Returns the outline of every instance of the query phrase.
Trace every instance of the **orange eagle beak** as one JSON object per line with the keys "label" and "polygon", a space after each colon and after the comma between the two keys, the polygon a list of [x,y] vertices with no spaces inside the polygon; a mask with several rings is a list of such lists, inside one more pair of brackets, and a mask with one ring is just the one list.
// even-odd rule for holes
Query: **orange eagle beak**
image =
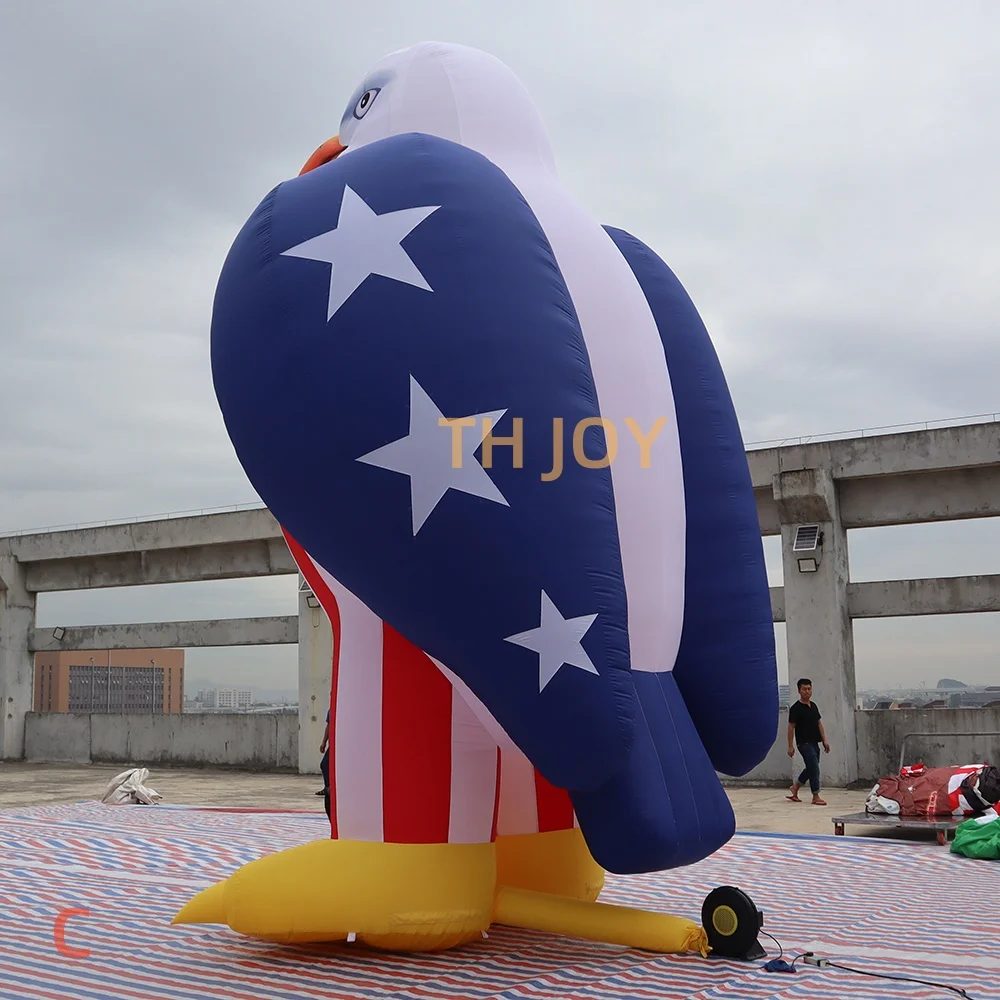
{"label": "orange eagle beak", "polygon": [[339,136],[334,136],[320,145],[309,158],[299,173],[299,176],[337,158],[347,147],[340,143]]}

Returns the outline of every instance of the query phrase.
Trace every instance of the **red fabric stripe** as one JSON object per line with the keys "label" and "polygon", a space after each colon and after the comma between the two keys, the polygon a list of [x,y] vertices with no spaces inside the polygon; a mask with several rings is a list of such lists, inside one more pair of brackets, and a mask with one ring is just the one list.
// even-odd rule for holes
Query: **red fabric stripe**
{"label": "red fabric stripe", "polygon": [[573,807],[567,791],[556,787],[550,783],[535,769],[535,784],[538,821],[538,829],[539,833],[572,828],[574,823]]}
{"label": "red fabric stripe", "polygon": [[497,835],[500,798],[502,757],[499,745],[497,748],[497,756],[495,797],[491,833],[491,842],[495,842]]}
{"label": "red fabric stripe", "polygon": [[388,625],[383,624],[383,703],[382,726],[384,841],[400,843],[448,843],[450,823],[452,730],[452,685],[427,656]]}
{"label": "red fabric stripe", "polygon": [[304,578],[326,612],[331,623],[333,638],[333,649],[330,718],[329,767],[331,839],[338,839],[338,832],[336,800],[336,765],[334,732],[336,723],[337,694],[341,637],[341,624],[337,602],[332,592],[316,569],[305,550],[282,528],[283,535],[291,553]]}

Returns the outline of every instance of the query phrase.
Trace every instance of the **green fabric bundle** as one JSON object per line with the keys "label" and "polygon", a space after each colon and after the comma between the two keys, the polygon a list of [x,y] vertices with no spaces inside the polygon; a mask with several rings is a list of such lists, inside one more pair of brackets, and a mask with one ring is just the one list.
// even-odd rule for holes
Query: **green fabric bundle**
{"label": "green fabric bundle", "polygon": [[992,809],[983,816],[966,821],[956,829],[951,849],[952,853],[961,854],[967,857],[983,860],[1000,860],[1000,817],[996,809]]}

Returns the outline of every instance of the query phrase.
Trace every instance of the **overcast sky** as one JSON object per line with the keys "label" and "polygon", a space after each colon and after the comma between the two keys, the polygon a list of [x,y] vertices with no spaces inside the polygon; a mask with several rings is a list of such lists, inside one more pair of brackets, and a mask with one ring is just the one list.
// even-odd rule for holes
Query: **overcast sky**
{"label": "overcast sky", "polygon": [[[487,49],[507,62],[529,87],[550,131],[564,184],[602,221],[633,231],[673,266],[703,314],[722,358],[747,441],[1000,411],[1000,226],[1000,5],[923,3],[679,2],[333,2],[0,0],[0,191],[4,213],[0,271],[0,531],[232,504],[256,499],[229,445],[212,390],[208,334],[215,280],[233,237],[260,199],[335,131],[347,99],[372,63],[388,52],[423,39],[457,41]],[[941,674],[1000,683],[1000,615],[856,623],[859,683],[934,682]],[[42,597],[42,625],[294,612],[295,580],[288,579]],[[1000,571],[1000,523],[983,522],[852,532],[851,560],[855,580]],[[192,675],[293,688],[295,648],[189,652]],[[781,583],[775,544],[767,543],[773,583]]]}

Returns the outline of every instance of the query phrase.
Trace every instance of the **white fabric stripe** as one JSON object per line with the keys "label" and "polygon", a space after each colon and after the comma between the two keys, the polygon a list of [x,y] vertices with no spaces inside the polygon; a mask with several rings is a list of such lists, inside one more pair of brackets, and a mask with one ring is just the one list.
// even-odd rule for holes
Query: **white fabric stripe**
{"label": "white fabric stripe", "polygon": [[[683,615],[686,512],[680,449],[672,392],[662,344],[650,308],[628,263],[596,220],[572,199],[559,182],[538,168],[510,173],[539,220],[549,240],[576,309],[593,373],[601,416],[614,427],[619,445],[611,469],[628,614],[631,669],[657,672],[672,669],[679,646]],[[626,421],[634,420],[641,435],[649,435],[661,417],[667,422],[649,447],[649,468],[642,468],[640,445]],[[566,463],[573,462],[572,427],[566,427]],[[574,615],[590,613],[589,607],[566,611]]]}
{"label": "white fabric stripe", "polygon": [[[435,658],[435,663],[466,701],[492,738],[496,740],[501,750],[501,780],[497,835],[513,835],[538,832],[538,811],[534,767],[484,705],[460,678]],[[580,827],[574,811],[574,827]]]}
{"label": "white fabric stripe", "polygon": [[505,748],[501,751],[501,780],[497,835],[515,835],[537,833],[539,829],[534,767],[521,751],[514,747],[509,750]]}
{"label": "white fabric stripe", "polygon": [[481,723],[497,744],[504,751],[517,749],[514,743],[507,733],[486,707],[462,679],[437,659],[431,657],[432,661],[442,672],[452,685],[462,696]]}
{"label": "white fabric stripe", "polygon": [[460,693],[452,686],[452,748],[449,843],[487,843],[491,841],[497,779],[497,745]]}
{"label": "white fabric stripe", "polygon": [[376,615],[321,567],[317,566],[318,571],[333,593],[338,605],[340,622],[336,715],[330,722],[335,741],[335,793],[338,838],[346,840],[383,841],[382,773],[383,623]]}

